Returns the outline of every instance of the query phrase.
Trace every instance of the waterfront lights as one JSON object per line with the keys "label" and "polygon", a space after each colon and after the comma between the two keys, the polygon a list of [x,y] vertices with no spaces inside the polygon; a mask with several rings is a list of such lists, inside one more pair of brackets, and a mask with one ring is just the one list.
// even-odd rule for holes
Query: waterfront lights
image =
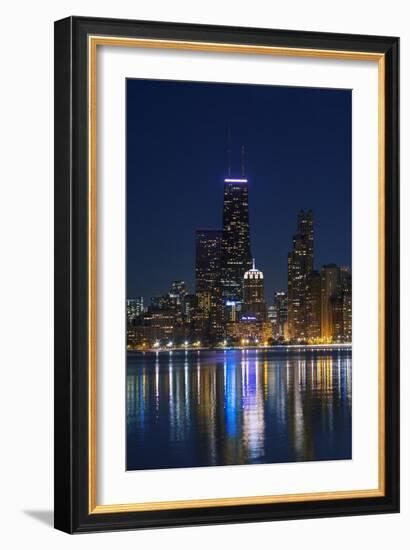
{"label": "waterfront lights", "polygon": [[160,346],[160,342],[159,341],[155,341],[155,343],[153,345],[154,348],[158,348]]}
{"label": "waterfront lights", "polygon": [[173,346],[173,342],[171,341],[170,340],[167,344],[167,347],[172,347]]}
{"label": "waterfront lights", "polygon": [[223,342],[223,345],[226,346],[227,345],[227,341],[226,338]]}
{"label": "waterfront lights", "polygon": [[185,341],[184,344],[185,347],[188,346],[188,341]]}

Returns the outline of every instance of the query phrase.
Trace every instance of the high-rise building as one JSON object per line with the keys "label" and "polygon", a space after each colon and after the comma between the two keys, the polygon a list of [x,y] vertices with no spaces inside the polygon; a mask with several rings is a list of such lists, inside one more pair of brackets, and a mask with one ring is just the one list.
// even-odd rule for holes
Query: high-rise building
{"label": "high-rise building", "polygon": [[321,339],[326,342],[331,342],[335,334],[341,330],[333,326],[336,321],[336,317],[338,316],[339,308],[338,300],[340,295],[340,270],[338,266],[334,264],[323,265],[321,269]]}
{"label": "high-rise building", "polygon": [[352,342],[352,295],[351,291],[343,293],[342,301],[343,315],[343,338],[345,342]]}
{"label": "high-rise building", "polygon": [[223,298],[224,302],[241,302],[243,298],[243,278],[246,271],[250,270],[252,266],[250,236],[248,194],[248,180],[244,177],[239,178],[225,178],[224,183],[223,220],[221,266],[221,279]]}
{"label": "high-rise building", "polygon": [[271,324],[267,319],[267,313],[264,295],[264,280],[263,273],[257,269],[256,270],[254,260],[252,268],[245,272],[243,279],[243,301],[240,315],[236,318],[230,318],[226,324],[226,334],[230,341],[238,343],[242,345],[259,345],[260,343],[267,344],[272,335],[272,328]]}
{"label": "high-rise building", "polygon": [[133,299],[127,299],[127,324],[133,324],[137,317],[143,314],[144,310],[144,304],[143,297],[139,296],[141,297],[131,298]]}
{"label": "high-rise building", "polygon": [[207,332],[211,341],[222,337],[222,323],[223,311],[221,281],[221,255],[222,231],[217,229],[197,229],[195,239],[196,262],[195,267],[196,290],[198,313],[200,318],[208,321]]}
{"label": "high-rise building", "polygon": [[175,319],[177,325],[182,325],[185,321],[185,309],[184,305],[185,299],[188,293],[185,282],[181,280],[176,280],[171,283],[171,287],[168,296],[168,307],[174,311]]}
{"label": "high-rise building", "polygon": [[255,268],[255,262],[254,259],[252,269],[245,272],[243,280],[243,297],[242,318],[252,318],[252,320],[262,321],[266,321],[267,317],[267,313],[264,292],[264,282],[263,273],[259,270]]}
{"label": "high-rise building", "polygon": [[312,343],[319,342],[321,337],[321,275],[316,271],[312,271],[307,277],[306,290],[306,332],[307,340]]}
{"label": "high-rise building", "polygon": [[331,322],[332,320],[331,331],[331,340],[333,343],[342,342],[344,341],[343,322],[343,296],[341,292],[337,293],[330,298]]}
{"label": "high-rise building", "polygon": [[312,272],[314,263],[314,240],[313,215],[311,209],[306,213],[302,210],[298,213],[297,232],[293,238],[293,249],[288,255],[288,324],[289,336],[291,340],[299,341],[303,341],[307,339],[306,311],[306,297],[307,277]]}
{"label": "high-rise building", "polygon": [[352,278],[351,269],[342,265],[340,268],[340,282],[342,297],[343,321],[343,338],[345,342],[351,342],[352,338]]}

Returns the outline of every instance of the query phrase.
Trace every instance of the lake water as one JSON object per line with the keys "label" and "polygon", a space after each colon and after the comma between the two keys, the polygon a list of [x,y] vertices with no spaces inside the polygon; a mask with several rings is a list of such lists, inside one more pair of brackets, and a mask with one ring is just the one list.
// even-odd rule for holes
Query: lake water
{"label": "lake water", "polygon": [[326,350],[320,349],[297,350],[289,348],[252,350],[215,350],[159,352],[127,352],[126,402],[127,406],[127,470],[324,460],[351,459],[351,350],[346,348]]}

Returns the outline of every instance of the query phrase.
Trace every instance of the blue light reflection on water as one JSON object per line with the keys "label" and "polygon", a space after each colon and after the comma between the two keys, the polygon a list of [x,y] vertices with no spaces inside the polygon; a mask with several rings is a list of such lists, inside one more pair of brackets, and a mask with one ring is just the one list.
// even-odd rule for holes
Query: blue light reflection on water
{"label": "blue light reflection on water", "polygon": [[351,459],[351,353],[350,349],[330,350],[260,350],[238,350],[180,351],[151,353],[129,352],[127,358],[127,470],[144,469],[266,463],[319,460]]}

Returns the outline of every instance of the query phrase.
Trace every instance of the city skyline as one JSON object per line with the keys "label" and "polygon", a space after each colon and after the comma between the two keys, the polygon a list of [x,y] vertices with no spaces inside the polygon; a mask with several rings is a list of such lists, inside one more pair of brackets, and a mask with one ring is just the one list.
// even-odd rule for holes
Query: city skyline
{"label": "city skyline", "polygon": [[[318,267],[331,262],[351,267],[351,181],[350,168],[351,96],[349,91],[282,88],[261,86],[141,81],[127,81],[128,125],[127,201],[128,209],[127,232],[127,293],[128,297],[143,296],[147,305],[151,296],[164,293],[172,280],[184,280],[190,292],[195,290],[195,229],[221,227],[223,184],[228,175],[227,143],[228,127],[231,127],[231,174],[233,178],[241,176],[241,144],[246,146],[246,175],[249,182],[249,213],[252,230],[252,255],[265,276],[265,294],[267,303],[271,305],[275,291],[287,289],[287,258],[294,229],[294,212],[301,206],[314,209],[316,234],[315,251]],[[150,93],[159,103],[162,96],[167,98],[167,117],[160,102],[155,112],[141,113],[141,102]],[[198,103],[202,104],[211,102],[216,105],[208,122],[200,112],[191,122],[189,114]],[[181,116],[182,105],[185,111],[181,128],[173,123],[173,110]],[[313,116],[317,122],[315,131],[307,123]],[[141,140],[148,140],[149,147],[143,150]],[[269,116],[262,120],[263,108]],[[268,102],[274,115],[266,110]],[[221,110],[226,113],[221,123]],[[138,117],[138,124],[130,123]],[[240,111],[242,124],[237,119]],[[139,156],[135,151],[145,152]]]}
{"label": "city skyline", "polygon": [[127,237],[126,364],[127,470],[198,467],[350,459],[352,452],[351,413],[352,377],[351,170],[351,91],[210,83],[127,80]]}
{"label": "city skyline", "polygon": [[298,211],[296,228],[287,260],[287,290],[275,292],[272,306],[266,302],[264,273],[255,267],[255,258],[251,259],[251,229],[248,210],[249,197],[247,180],[242,170],[241,178],[225,177],[224,184],[222,228],[196,229],[195,290],[192,294],[183,280],[173,280],[167,292],[151,297],[149,305],[145,306],[143,297],[127,298],[127,348],[131,350],[171,348],[249,346],[265,347],[284,343],[310,345],[352,343],[352,277],[350,268],[330,263],[316,269],[314,215],[312,211]]}

